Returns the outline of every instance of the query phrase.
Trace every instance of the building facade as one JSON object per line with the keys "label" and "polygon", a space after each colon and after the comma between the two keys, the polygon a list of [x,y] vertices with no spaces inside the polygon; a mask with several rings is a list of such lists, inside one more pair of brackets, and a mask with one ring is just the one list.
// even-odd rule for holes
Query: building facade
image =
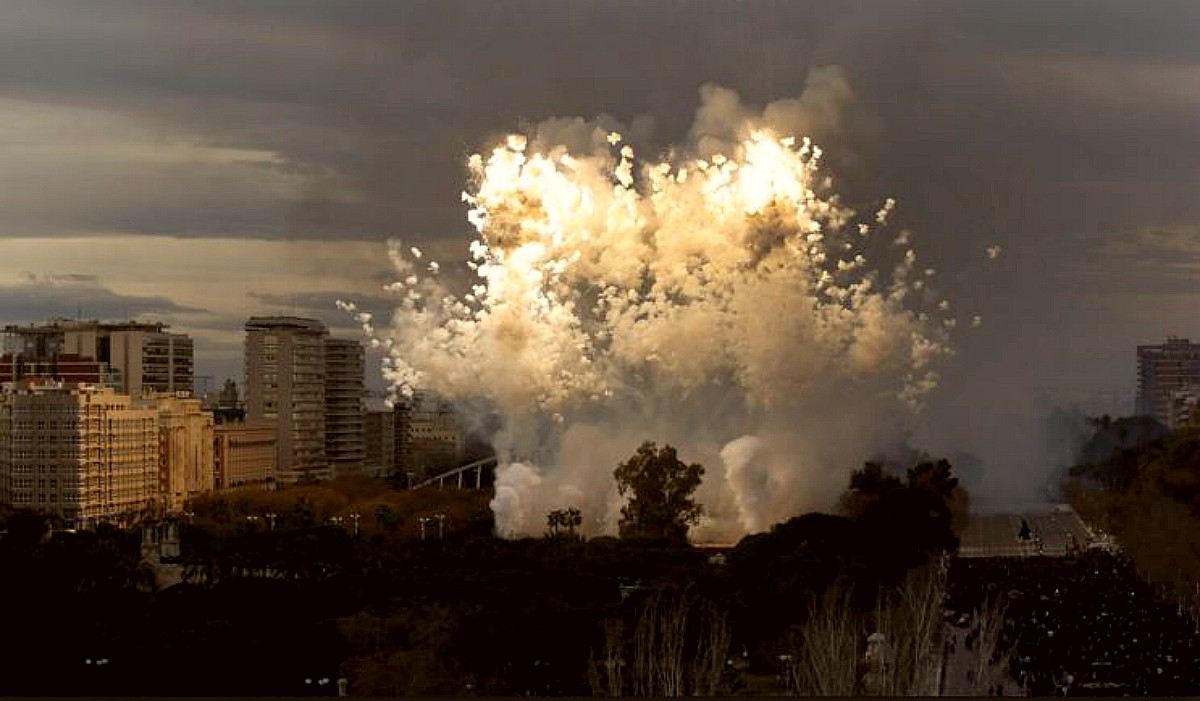
{"label": "building facade", "polygon": [[223,423],[214,428],[214,480],[216,488],[224,490],[247,486],[257,486],[268,490],[276,487],[277,459],[277,431],[276,422],[269,420]]}
{"label": "building facade", "polygon": [[105,383],[120,392],[136,397],[148,392],[192,392],[194,377],[194,347],[192,339],[185,334],[167,333],[165,324],[136,322],[110,323],[57,319],[43,325],[5,326],[4,370],[0,370],[0,380],[13,381],[34,375],[69,382]]}
{"label": "building facade", "polygon": [[325,326],[316,320],[289,316],[251,317],[245,326],[245,416],[248,421],[268,420],[276,423],[277,479],[283,484],[332,478],[325,450],[325,378],[324,343],[327,333]]}
{"label": "building facade", "polygon": [[364,349],[358,341],[348,339],[326,338],[324,344],[325,386],[325,454],[334,476],[362,473],[364,458],[363,398],[364,390]]}
{"label": "building facade", "polygon": [[364,473],[371,476],[383,477],[391,474],[395,469],[396,442],[395,437],[395,412],[391,409],[365,411],[363,415],[364,451]]}
{"label": "building facade", "polygon": [[130,521],[157,509],[160,458],[158,416],[156,410],[134,407],[130,398],[106,387],[67,384],[60,382],[24,382],[6,384],[0,395],[0,500],[18,508],[27,508],[63,518],[69,522]]}
{"label": "building facade", "polygon": [[1200,344],[1191,344],[1189,339],[1170,337],[1164,344],[1137,346],[1138,381],[1136,413],[1153,417],[1164,425],[1173,428],[1173,419],[1178,419],[1179,413],[1173,405],[1173,397],[1178,398],[1200,388]]}
{"label": "building facade", "polygon": [[134,400],[134,407],[153,409],[158,416],[159,434],[159,464],[158,487],[160,504],[167,511],[182,511],[188,499],[214,490],[214,414],[203,410],[201,400],[184,392],[150,394]]}
{"label": "building facade", "polygon": [[402,399],[395,407],[395,457],[396,469],[414,483],[461,464],[465,456],[465,430],[459,415],[451,403],[429,392],[417,391],[409,398]]}

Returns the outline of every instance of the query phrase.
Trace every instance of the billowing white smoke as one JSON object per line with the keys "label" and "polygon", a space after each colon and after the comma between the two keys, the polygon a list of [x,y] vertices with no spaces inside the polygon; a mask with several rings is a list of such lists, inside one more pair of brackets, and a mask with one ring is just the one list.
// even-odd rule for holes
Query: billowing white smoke
{"label": "billowing white smoke", "polygon": [[759,438],[747,435],[733,440],[722,449],[720,454],[726,469],[726,478],[733,493],[741,525],[749,533],[760,532],[768,526],[764,521],[768,499],[769,475],[765,467],[759,460],[761,442]]}
{"label": "billowing white smoke", "polygon": [[537,493],[542,480],[535,468],[520,462],[507,464],[504,470],[498,473],[495,483],[495,494],[490,505],[496,516],[496,532],[502,535],[509,536],[526,531],[529,527],[538,525],[528,521],[537,519],[539,515],[531,511],[534,507],[531,497]]}
{"label": "billowing white smoke", "polygon": [[439,266],[394,243],[391,251],[400,279],[389,287],[401,298],[390,333],[378,334],[362,314],[363,325],[387,351],[383,369],[398,393],[426,387],[452,399],[483,398],[496,406],[506,425],[495,446],[500,460],[493,508],[501,535],[541,533],[549,509],[577,506],[584,510],[584,533],[615,532],[620,506],[612,471],[646,439],[676,446],[682,459],[708,467],[699,495],[708,515],[695,537],[722,539],[761,530],[804,509],[826,508],[852,470],[895,425],[901,405],[916,406],[936,383],[935,360],[948,351],[946,304],[933,297],[905,232],[891,242],[895,260],[874,268],[865,257],[867,243],[885,229],[893,201],[862,221],[839,201],[819,167],[821,152],[807,139],[775,127],[831,122],[850,95],[836,69],[815,73],[804,96],[754,112],[728,90],[706,86],[690,144],[662,160],[639,163],[621,135],[580,120],[553,120],[528,139],[516,134],[487,154],[469,158],[472,186],[463,196],[480,237],[471,244],[469,265],[478,277],[469,293],[452,294],[439,278]]}

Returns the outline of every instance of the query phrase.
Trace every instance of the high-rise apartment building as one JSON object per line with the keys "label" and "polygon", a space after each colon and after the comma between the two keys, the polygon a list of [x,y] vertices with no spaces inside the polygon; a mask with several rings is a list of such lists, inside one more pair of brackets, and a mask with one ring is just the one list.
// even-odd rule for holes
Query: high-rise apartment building
{"label": "high-rise apartment building", "polygon": [[6,384],[0,395],[0,500],[19,508],[30,508],[72,521],[86,521],[132,519],[157,508],[160,451],[158,413],[152,409],[134,407],[130,398],[105,387],[67,385],[61,382],[24,382]]}
{"label": "high-rise apartment building", "polygon": [[159,464],[158,487],[160,502],[167,511],[181,511],[187,500],[199,494],[214,491],[214,418],[212,413],[203,410],[200,399],[191,397],[187,392],[149,394],[133,400],[134,407],[150,409],[157,413],[159,426]]}
{"label": "high-rise apartment building", "polygon": [[324,344],[325,384],[325,454],[334,476],[362,473],[364,459],[363,412],[364,370],[364,351],[360,342],[348,339],[326,338]]}
{"label": "high-rise apartment building", "polygon": [[1189,339],[1170,337],[1162,345],[1142,345],[1137,347],[1138,386],[1136,414],[1153,416],[1164,425],[1172,428],[1172,418],[1178,414],[1172,410],[1172,396],[1200,388],[1200,344],[1191,344]]}
{"label": "high-rise apartment building", "polygon": [[390,409],[376,409],[365,411],[363,415],[364,471],[368,475],[380,477],[390,475],[395,469],[396,444],[395,439],[395,411]]}
{"label": "high-rise apartment building", "polygon": [[275,422],[277,437],[277,466],[279,482],[288,484],[310,479],[327,479],[332,477],[325,451],[325,376],[324,343],[327,333],[326,327],[317,320],[288,316],[251,317],[245,325],[245,416],[248,421],[267,419]]}
{"label": "high-rise apartment building", "polygon": [[0,381],[15,381],[23,377],[106,384],[120,392],[136,397],[148,392],[192,392],[194,351],[193,340],[185,334],[167,333],[165,324],[136,322],[110,323],[56,319],[45,325],[7,326],[4,330],[4,354],[0,359]]}

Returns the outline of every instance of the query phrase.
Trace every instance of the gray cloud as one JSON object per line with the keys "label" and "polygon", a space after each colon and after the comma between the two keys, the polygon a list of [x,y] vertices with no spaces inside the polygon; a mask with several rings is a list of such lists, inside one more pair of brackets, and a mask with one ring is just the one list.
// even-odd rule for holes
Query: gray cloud
{"label": "gray cloud", "polygon": [[350,316],[338,310],[336,305],[337,301],[353,301],[360,309],[376,313],[389,311],[395,307],[396,299],[383,296],[369,296],[350,294],[343,292],[298,292],[294,295],[257,292],[251,292],[249,296],[266,305],[294,310],[301,316],[315,313],[320,316],[335,316],[342,326],[357,326]]}
{"label": "gray cloud", "polygon": [[153,320],[180,314],[203,314],[204,310],[177,304],[164,296],[140,296],[119,294],[107,288],[94,275],[66,274],[53,273],[37,275],[26,273],[21,283],[0,286],[0,318],[6,323],[39,323],[55,317],[112,320],[145,317]]}
{"label": "gray cloud", "polygon": [[[1101,190],[1161,170],[1166,140],[1200,146],[1187,109],[1147,95],[1133,118],[1124,110],[1086,110],[1070,89],[1083,71],[1102,75],[1114,65],[1197,65],[1194,37],[1200,21],[1194,6],[1157,4],[1149,9],[1116,2],[1047,7],[1042,3],[859,2],[820,10],[789,3],[697,4],[582,2],[567,3],[351,2],[332,8],[319,3],[196,4],[176,2],[16,3],[0,32],[0,89],[8,95],[112,109],[193,131],[212,145],[275,151],[287,172],[309,174],[295,201],[199,188],[196,181],[175,174],[180,194],[87,209],[64,224],[103,230],[157,230],[185,235],[219,231],[257,235],[433,237],[466,231],[458,199],[464,155],[498,132],[554,116],[653,118],[660,146],[679,141],[690,124],[698,87],[709,82],[734,89],[753,104],[802,95],[811,68],[839,64],[859,99],[845,138],[862,166],[842,175],[865,194],[896,189],[924,230],[978,223],[980,197],[999,190],[1003,209],[1021,208],[1021,223],[1057,229],[1055,210],[1076,210],[1080,228],[1094,228],[1137,218],[1183,195],[1168,178],[1116,208]],[[1032,66],[1078,58],[1076,72],[1033,71],[1037,84],[1014,66]],[[1113,81],[1113,94],[1137,91]],[[1187,168],[1182,156],[1168,165]]]}

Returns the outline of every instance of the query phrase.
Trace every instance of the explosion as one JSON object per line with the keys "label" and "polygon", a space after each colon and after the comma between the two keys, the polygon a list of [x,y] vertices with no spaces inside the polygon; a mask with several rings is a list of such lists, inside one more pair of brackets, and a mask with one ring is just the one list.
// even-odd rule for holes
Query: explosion
{"label": "explosion", "polygon": [[[935,298],[927,283],[935,271],[919,267],[907,231],[877,244],[896,203],[889,199],[864,222],[837,198],[821,168],[821,150],[808,140],[751,123],[727,152],[639,162],[619,132],[607,133],[595,152],[581,153],[514,134],[487,154],[470,156],[471,187],[462,196],[479,237],[470,244],[471,288],[454,294],[436,262],[423,263],[423,253],[392,242],[390,253],[400,279],[388,287],[400,300],[390,330],[375,330],[367,313],[357,315],[375,344],[386,352],[383,373],[400,395],[427,388],[455,401],[484,402],[504,420],[494,445],[499,459],[493,508],[501,535],[539,534],[551,509],[581,507],[585,533],[614,533],[621,505],[612,472],[644,439],[675,445],[681,457],[707,466],[699,497],[706,517],[692,535],[702,539],[725,539],[764,529],[807,508],[827,508],[851,470],[896,429],[897,416],[918,406],[937,381],[935,360],[950,352],[948,303]],[[867,259],[872,243],[891,264],[874,266]]]}

